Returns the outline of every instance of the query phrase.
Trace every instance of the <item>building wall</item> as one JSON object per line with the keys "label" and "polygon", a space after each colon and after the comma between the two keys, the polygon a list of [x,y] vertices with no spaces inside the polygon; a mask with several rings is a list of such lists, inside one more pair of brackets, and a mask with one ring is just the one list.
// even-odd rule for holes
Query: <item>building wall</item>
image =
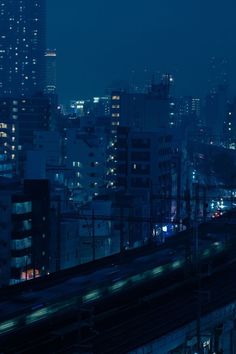
{"label": "building wall", "polygon": [[11,200],[11,194],[1,190],[0,195],[0,287],[4,285],[8,285],[10,277],[11,271],[10,261],[11,257]]}
{"label": "building wall", "polygon": [[97,133],[82,132],[78,129],[68,129],[66,137],[66,148],[65,146],[66,154],[65,165],[74,171],[73,186],[74,191],[73,194],[74,201],[78,203],[82,203],[90,201],[92,197],[97,195],[101,187],[105,185],[106,161],[106,138],[104,134],[99,136]]}
{"label": "building wall", "polygon": [[152,85],[151,89],[146,93],[129,93],[122,91],[113,91],[111,98],[111,117],[113,129],[115,132],[117,125],[126,126],[141,131],[155,131],[164,127],[169,127],[169,86],[162,82],[157,85]]}
{"label": "building wall", "polygon": [[154,133],[135,132],[127,128],[120,127],[117,133],[116,167],[110,169],[110,173],[115,175],[116,182],[116,186],[134,195],[141,195],[152,198],[152,207],[154,213],[159,215],[159,218],[170,217],[171,209],[171,202],[170,197],[172,194],[172,158],[173,150],[172,137],[168,132],[161,131]]}
{"label": "building wall", "polygon": [[5,177],[11,178],[18,174],[18,126],[17,122],[11,119],[8,120],[4,118],[0,119],[0,176]]}
{"label": "building wall", "polygon": [[[9,158],[16,161],[12,168],[22,176],[24,175],[24,164],[26,157],[26,151],[33,149],[34,136],[34,132],[39,130],[46,131],[50,129],[51,109],[49,99],[44,96],[40,95],[32,98],[23,98],[19,99],[11,98],[0,98],[0,124],[3,122],[8,125],[8,133],[10,140],[8,146],[11,151]],[[0,142],[0,150],[4,142]]]}
{"label": "building wall", "polygon": [[[98,259],[112,254],[111,251],[111,241],[110,230],[107,224],[101,221],[96,221],[94,224],[94,231],[95,235],[93,240],[92,232],[93,234],[93,224],[90,219],[78,220],[72,218],[67,220],[62,221],[61,232],[61,269],[63,269],[75,266],[79,264],[89,262],[93,260],[93,255]],[[94,254],[93,252],[93,248],[95,249]]]}
{"label": "building wall", "polygon": [[61,164],[62,160],[62,138],[59,132],[55,131],[35,131],[34,136],[34,146],[35,150],[43,152],[45,156],[45,160],[47,165],[52,166],[57,166]]}
{"label": "building wall", "polygon": [[11,206],[12,210],[12,218],[11,222],[12,226],[11,241],[11,276],[10,283],[13,284],[23,281],[27,281],[29,279],[34,277],[34,268],[32,254],[33,235],[32,232],[32,201],[28,198],[23,196],[13,195],[12,198],[12,202]]}
{"label": "building wall", "polygon": [[86,205],[80,208],[77,213],[67,213],[62,216],[60,233],[61,237],[60,247],[61,251],[60,255],[61,269],[68,268],[83,263],[89,262],[93,260],[108,256],[115,253],[118,253],[120,248],[120,237],[114,233],[112,227],[112,201],[108,198],[99,197]]}
{"label": "building wall", "polygon": [[49,271],[49,245],[50,241],[49,222],[49,204],[48,195],[44,181],[36,183],[33,181],[25,181],[24,190],[17,180],[7,181],[0,180],[0,275],[0,286],[19,283],[45,274]]}

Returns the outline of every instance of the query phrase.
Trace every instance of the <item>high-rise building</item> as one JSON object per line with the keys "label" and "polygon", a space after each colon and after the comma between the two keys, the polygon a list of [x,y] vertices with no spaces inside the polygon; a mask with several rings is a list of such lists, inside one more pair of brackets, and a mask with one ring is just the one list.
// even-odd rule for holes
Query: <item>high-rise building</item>
{"label": "high-rise building", "polygon": [[154,195],[158,196],[153,202],[152,208],[154,213],[164,220],[166,219],[170,220],[174,215],[171,215],[171,201],[169,197],[172,195],[173,177],[173,138],[170,131],[164,129],[154,132],[138,132],[126,127],[118,127],[117,132],[116,153],[114,157],[117,163],[108,170],[110,180],[114,179],[116,185],[119,190],[125,190],[126,192],[136,196],[150,196],[150,193]]}
{"label": "high-rise building", "polygon": [[179,97],[173,98],[170,104],[171,108],[170,117],[171,115],[171,125],[172,125],[183,128],[193,128],[199,125],[201,125],[201,100],[199,97],[185,96],[181,96],[183,97]]}
{"label": "high-rise building", "polygon": [[220,85],[228,86],[229,84],[229,62],[227,58],[223,57],[217,57],[213,56],[210,61],[209,74],[209,79],[210,89],[214,91],[218,89],[216,88]]}
{"label": "high-rise building", "polygon": [[56,59],[57,57],[56,50],[53,50],[47,49],[45,53],[46,74],[45,91],[45,93],[51,94],[55,94],[56,92]]}
{"label": "high-rise building", "polygon": [[17,123],[12,119],[5,120],[3,116],[0,119],[0,176],[5,177],[11,178],[16,175],[17,175],[18,171],[18,128]]}
{"label": "high-rise building", "polygon": [[0,0],[0,26],[1,30],[0,37],[0,96],[7,97],[25,97],[30,96],[40,91],[43,91],[45,80],[44,53],[45,55],[45,26],[46,18],[45,0]]}
{"label": "high-rise building", "polygon": [[224,145],[230,148],[231,149],[236,149],[236,123],[235,125],[236,119],[236,99],[235,97],[232,101],[227,104],[227,110],[224,125],[224,134],[223,138],[224,142]]}
{"label": "high-rise building", "polygon": [[[6,167],[6,161],[10,162],[12,174],[23,173],[23,167],[26,154],[27,151],[32,149],[34,145],[34,135],[36,131],[46,131],[50,129],[51,113],[51,108],[49,99],[44,95],[40,95],[32,97],[15,99],[13,98],[0,98],[0,166],[3,161],[3,165],[0,169],[9,170],[10,166]],[[3,176],[7,175],[4,171]]]}
{"label": "high-rise building", "polygon": [[225,118],[227,114],[228,92],[228,87],[225,85],[219,85],[216,90],[211,92],[206,96],[205,101],[204,113],[206,126],[208,130],[208,135],[211,136],[211,139],[214,144],[219,144],[222,142],[223,136]]}
{"label": "high-rise building", "polygon": [[155,131],[160,129],[169,127],[169,91],[170,87],[168,82],[163,81],[159,84],[154,84],[153,83],[148,93],[129,93],[121,90],[112,92],[111,101],[112,132],[115,132],[118,125],[127,126],[139,131]]}
{"label": "high-rise building", "polygon": [[18,99],[10,98],[0,98],[0,110],[1,120],[5,119],[5,122],[15,122],[15,124],[18,124],[19,140],[19,150],[26,150],[33,147],[34,132],[38,130],[48,130],[50,125],[50,103],[47,97],[43,95],[39,95],[29,98],[22,98]]}

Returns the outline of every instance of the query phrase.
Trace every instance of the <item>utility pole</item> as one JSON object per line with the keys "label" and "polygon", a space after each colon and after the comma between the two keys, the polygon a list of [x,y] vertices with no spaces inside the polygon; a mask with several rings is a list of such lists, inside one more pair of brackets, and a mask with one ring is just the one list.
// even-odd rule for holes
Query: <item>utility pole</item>
{"label": "utility pole", "polygon": [[92,211],[92,256],[93,254],[92,258],[94,262],[96,258],[96,249],[95,234],[95,219],[94,208]]}
{"label": "utility pole", "polygon": [[61,200],[59,195],[58,198],[56,200],[56,206],[57,204],[56,211],[56,218],[57,226],[56,224],[57,229],[56,236],[56,272],[60,271],[61,263],[60,256],[61,258]]}
{"label": "utility pole", "polygon": [[149,244],[152,244],[153,242],[153,228],[154,230],[153,219],[154,214],[153,207],[153,186],[151,181],[150,183],[150,190],[149,194],[150,208],[150,216],[149,229],[150,227],[149,234]]}
{"label": "utility pole", "polygon": [[207,208],[208,204],[207,203],[207,199],[206,186],[203,186],[203,222],[206,222],[207,220]]}
{"label": "utility pole", "polygon": [[195,251],[194,249],[195,257],[195,265],[197,281],[197,322],[196,326],[197,346],[197,353],[200,354],[201,352],[201,274],[199,251],[199,229],[198,231],[199,225],[199,184],[198,182],[194,184],[195,190],[195,205],[194,226],[194,243]]}
{"label": "utility pole", "polygon": [[180,224],[179,222],[181,218],[181,195],[182,191],[181,187],[182,177],[182,155],[183,154],[179,153],[177,154],[176,154],[174,162],[174,168],[173,173],[176,173],[177,179],[177,187],[176,191],[177,191],[176,199],[173,198],[173,201],[170,202],[176,201],[176,219],[178,223],[178,231],[182,231],[180,229]]}
{"label": "utility pole", "polygon": [[124,251],[124,240],[125,242],[124,237],[124,210],[122,205],[120,208],[120,253],[122,254]]}

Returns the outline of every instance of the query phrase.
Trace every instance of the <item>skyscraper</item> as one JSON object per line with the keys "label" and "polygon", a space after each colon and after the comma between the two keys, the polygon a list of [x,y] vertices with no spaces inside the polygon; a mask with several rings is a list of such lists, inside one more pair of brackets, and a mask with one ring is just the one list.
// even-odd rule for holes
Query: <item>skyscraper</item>
{"label": "skyscraper", "polygon": [[55,94],[56,92],[56,57],[57,57],[55,48],[54,50],[47,49],[45,53],[46,67],[46,76],[45,89],[45,93],[51,94]]}
{"label": "skyscraper", "polygon": [[45,79],[44,57],[45,49],[45,34],[46,18],[45,0],[0,0],[0,27],[1,31],[0,36],[0,97],[25,97],[30,96],[40,91],[43,91]]}

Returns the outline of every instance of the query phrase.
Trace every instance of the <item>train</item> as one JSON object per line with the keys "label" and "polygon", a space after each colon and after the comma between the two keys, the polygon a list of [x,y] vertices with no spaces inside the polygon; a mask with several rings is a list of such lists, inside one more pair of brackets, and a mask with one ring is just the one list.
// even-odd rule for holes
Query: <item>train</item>
{"label": "train", "polygon": [[[30,289],[15,296],[3,297],[0,296],[0,310],[1,314],[0,325],[0,339],[19,330],[26,329],[32,326],[39,326],[44,322],[50,321],[56,316],[62,316],[66,313],[76,311],[84,306],[93,304],[124,292],[141,286],[145,283],[152,282],[170,276],[174,276],[178,273],[184,274],[187,268],[192,275],[194,273],[196,258],[193,252],[189,252],[184,242],[173,247],[157,248],[155,252],[137,256],[119,263],[117,262],[101,266],[97,269],[77,275],[38,289]],[[212,234],[207,234],[204,238],[200,237],[198,244],[198,260],[203,266],[213,262],[220,264],[225,261],[225,257],[232,248],[232,242],[228,238],[221,234],[216,235]],[[191,243],[192,250],[194,248],[193,241]]]}

